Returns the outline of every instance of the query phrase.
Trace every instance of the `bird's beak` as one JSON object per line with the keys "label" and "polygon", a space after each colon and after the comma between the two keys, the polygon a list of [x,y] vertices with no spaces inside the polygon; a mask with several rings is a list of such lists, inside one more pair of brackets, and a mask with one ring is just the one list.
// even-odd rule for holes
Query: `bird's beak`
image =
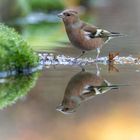
{"label": "bird's beak", "polygon": [[63,13],[59,13],[57,16],[61,18],[65,18],[64,17]]}
{"label": "bird's beak", "polygon": [[61,104],[58,106],[57,106],[56,110],[58,111],[62,111],[63,107],[63,105]]}

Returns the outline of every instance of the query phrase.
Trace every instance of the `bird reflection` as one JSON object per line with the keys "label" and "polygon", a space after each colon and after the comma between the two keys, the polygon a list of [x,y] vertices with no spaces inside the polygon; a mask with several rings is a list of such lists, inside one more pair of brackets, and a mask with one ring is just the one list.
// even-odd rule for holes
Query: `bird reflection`
{"label": "bird reflection", "polygon": [[65,114],[69,114],[75,112],[77,108],[82,102],[87,101],[95,96],[99,94],[102,94],[107,92],[113,89],[118,89],[119,85],[116,85],[112,84],[105,79],[97,72],[97,75],[96,73],[88,72],[84,70],[82,70],[82,71],[73,76],[70,81],[69,81],[65,90],[64,96],[61,105],[58,106],[56,110],[57,110]]}

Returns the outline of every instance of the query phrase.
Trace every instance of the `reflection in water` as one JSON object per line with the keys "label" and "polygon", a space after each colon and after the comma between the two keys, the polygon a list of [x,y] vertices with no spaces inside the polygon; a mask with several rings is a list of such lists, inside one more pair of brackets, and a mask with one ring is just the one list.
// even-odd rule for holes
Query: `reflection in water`
{"label": "reflection in water", "polygon": [[114,61],[110,62],[109,61],[108,68],[108,72],[119,72],[119,70],[116,66],[115,64],[114,66]]}
{"label": "reflection in water", "polygon": [[1,109],[16,102],[18,99],[26,95],[35,84],[38,77],[38,73],[37,72],[29,75],[22,75],[15,77],[11,77],[8,79],[0,79],[1,83],[0,81],[0,109]]}
{"label": "reflection in water", "polygon": [[109,82],[103,78],[100,74],[90,73],[92,72],[81,71],[72,77],[67,86],[65,90],[65,92],[62,103],[61,105],[57,107],[57,110],[65,114],[67,114],[75,112],[77,107],[83,102],[88,100],[92,98],[96,95],[105,93],[113,89],[118,89],[119,85],[114,85]]}

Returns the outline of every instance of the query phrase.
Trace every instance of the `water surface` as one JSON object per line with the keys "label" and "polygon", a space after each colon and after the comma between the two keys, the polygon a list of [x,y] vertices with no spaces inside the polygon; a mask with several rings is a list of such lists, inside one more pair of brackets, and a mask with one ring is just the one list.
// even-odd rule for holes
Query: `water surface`
{"label": "water surface", "polygon": [[[67,115],[60,112],[55,109],[60,105],[61,101],[62,102],[65,90],[68,83],[72,77],[81,71],[81,68],[77,66],[59,66],[59,65],[54,68],[52,67],[43,70],[38,79],[35,87],[24,97],[17,101],[17,103],[10,106],[0,111],[0,122],[2,127],[0,129],[1,139],[11,140],[10,139],[16,140],[17,139],[24,140],[33,139],[38,140],[45,139],[49,140],[62,139],[85,139],[90,140],[94,138],[104,140],[108,139],[121,138],[119,139],[133,137],[139,138],[139,125],[140,107],[139,100],[140,96],[139,91],[139,82],[140,74],[135,70],[139,70],[139,66],[117,66],[120,72],[108,72],[107,66],[99,65],[100,69],[100,74],[102,78],[113,84],[126,84],[130,86],[123,86],[118,89],[114,89],[107,92],[103,94],[96,95],[91,99],[81,103],[78,107],[75,112]],[[92,65],[85,68],[88,73],[96,74],[96,66]]]}

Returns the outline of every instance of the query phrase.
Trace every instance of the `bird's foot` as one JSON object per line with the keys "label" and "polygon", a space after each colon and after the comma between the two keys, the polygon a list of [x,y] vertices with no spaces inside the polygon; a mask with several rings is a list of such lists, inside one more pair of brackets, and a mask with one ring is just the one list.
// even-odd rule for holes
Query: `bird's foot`
{"label": "bird's foot", "polygon": [[96,63],[99,62],[99,59],[98,56],[95,60]]}
{"label": "bird's foot", "polygon": [[74,64],[76,64],[78,62],[78,58],[74,58],[72,62]]}
{"label": "bird's foot", "polygon": [[85,54],[85,51],[81,51],[83,52],[78,56],[74,59],[77,59],[81,57]]}

